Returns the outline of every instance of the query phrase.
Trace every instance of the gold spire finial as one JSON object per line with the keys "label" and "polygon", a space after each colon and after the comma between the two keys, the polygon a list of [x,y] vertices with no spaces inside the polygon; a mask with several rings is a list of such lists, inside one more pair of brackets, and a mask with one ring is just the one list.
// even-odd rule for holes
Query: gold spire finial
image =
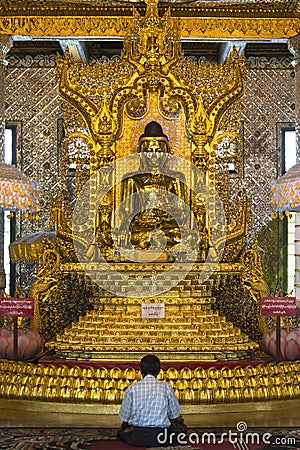
{"label": "gold spire finial", "polygon": [[158,1],[160,0],[145,0],[146,5],[149,6],[156,6],[158,5]]}

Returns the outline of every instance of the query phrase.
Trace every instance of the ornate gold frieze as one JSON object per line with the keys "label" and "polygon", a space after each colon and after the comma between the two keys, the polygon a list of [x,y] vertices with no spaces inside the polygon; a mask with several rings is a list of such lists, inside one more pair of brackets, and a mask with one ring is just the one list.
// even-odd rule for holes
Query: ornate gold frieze
{"label": "ornate gold frieze", "polygon": [[[119,405],[123,398],[125,389],[134,381],[140,379],[141,375],[137,369],[130,367],[123,369],[117,366],[110,369],[103,366],[97,367],[59,366],[28,363],[24,362],[2,361],[0,365],[0,398],[11,400],[30,400],[55,403],[60,404],[72,403],[92,405]],[[244,404],[251,402],[262,402],[295,400],[300,397],[300,365],[298,361],[286,363],[260,365],[230,368],[225,366],[220,369],[213,367],[206,369],[199,367],[192,369],[187,367],[180,369],[172,366],[159,374],[159,379],[163,379],[173,387],[176,395],[183,406],[220,404],[224,405],[238,402],[240,411]]]}
{"label": "ornate gold frieze", "polygon": [[133,17],[122,17],[102,16],[96,15],[92,17],[88,17],[56,16],[55,14],[52,16],[9,16],[0,18],[0,33],[4,34],[30,36],[70,36],[74,37],[79,36],[123,36],[129,34],[133,26]]}
{"label": "ornate gold frieze", "polygon": [[233,38],[240,38],[244,39],[249,38],[279,38],[290,37],[299,33],[300,25],[299,19],[280,18],[268,19],[253,18],[247,19],[243,18],[222,18],[218,19],[214,18],[196,18],[190,17],[188,18],[180,18],[179,23],[182,37],[188,37]]}
{"label": "ornate gold frieze", "polygon": [[[143,272],[147,271],[151,272],[152,270],[148,263],[133,262],[124,262],[120,263],[114,262],[110,262],[111,267],[117,271],[126,272],[130,270],[134,272],[135,271]],[[218,273],[224,274],[239,271],[240,267],[239,263],[223,263],[219,265],[214,264],[215,270]],[[82,264],[78,263],[65,263],[60,266],[62,271],[69,272],[79,272],[84,270]],[[170,263],[155,263],[152,269],[158,272],[162,272],[166,270],[170,267]],[[89,269],[97,271],[103,270],[104,272],[108,269],[100,262],[89,263]],[[203,267],[203,263],[194,263],[191,269],[191,272],[200,272]],[[178,271],[184,270],[185,264],[177,263]]]}
{"label": "ornate gold frieze", "polygon": [[[134,21],[133,17],[117,16],[112,16],[107,14],[91,16],[58,16],[54,14],[45,16],[25,15],[19,15],[14,15],[0,16],[0,33],[3,34],[27,36],[46,36],[75,37],[92,36],[96,37],[113,36],[123,37],[130,34],[134,27]],[[300,27],[300,19],[287,17],[278,18],[243,18],[239,17],[235,18],[209,17],[184,17],[178,18],[174,17],[175,22],[180,33],[180,37],[201,38],[228,38],[235,39],[258,38],[262,39],[289,38],[299,33]]]}
{"label": "ornate gold frieze", "polygon": [[[279,14],[283,15],[294,14],[299,14],[299,9],[298,0],[236,0],[202,1],[187,2],[184,0],[179,0],[170,4],[166,0],[160,1],[160,9],[165,10],[168,6],[173,11],[184,15],[191,11],[199,16],[208,14],[218,16],[234,16],[243,15],[272,16]],[[14,0],[13,5],[7,0],[0,0],[0,10],[4,13],[10,12],[12,15],[20,13],[24,14],[41,15],[50,15],[54,12],[58,15],[90,15],[107,13],[111,12],[113,14],[117,11],[121,14],[130,10],[130,2],[123,4],[120,2],[112,0],[109,6],[102,0],[66,0],[62,1],[44,0],[40,0],[37,8],[37,2],[32,0]],[[140,10],[144,9],[143,5],[138,5]],[[136,6],[136,2],[132,1],[131,4]]]}

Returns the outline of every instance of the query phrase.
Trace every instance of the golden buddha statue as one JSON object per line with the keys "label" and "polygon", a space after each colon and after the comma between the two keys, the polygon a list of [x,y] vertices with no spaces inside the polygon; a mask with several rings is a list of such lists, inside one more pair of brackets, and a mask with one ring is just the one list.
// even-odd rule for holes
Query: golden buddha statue
{"label": "golden buddha statue", "polygon": [[124,248],[129,247],[140,250],[170,248],[179,243],[190,233],[190,228],[187,224],[190,212],[186,202],[186,191],[185,178],[183,174],[169,169],[167,164],[170,150],[168,137],[164,134],[160,123],[153,121],[146,125],[144,132],[139,139],[140,166],[138,171],[125,175],[122,180],[121,189],[121,201],[120,208],[121,224],[119,230],[119,245]]}

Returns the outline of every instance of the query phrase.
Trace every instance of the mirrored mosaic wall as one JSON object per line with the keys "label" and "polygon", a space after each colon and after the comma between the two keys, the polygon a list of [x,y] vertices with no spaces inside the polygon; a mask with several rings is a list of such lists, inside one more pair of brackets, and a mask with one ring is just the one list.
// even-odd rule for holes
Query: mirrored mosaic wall
{"label": "mirrored mosaic wall", "polygon": [[[245,94],[242,100],[243,177],[233,176],[231,180],[231,193],[234,197],[245,188],[252,199],[253,224],[250,233],[251,239],[259,235],[259,246],[268,250],[263,257],[266,279],[270,284],[278,272],[279,260],[278,240],[281,224],[271,219],[271,209],[269,201],[270,182],[281,173],[281,148],[280,133],[281,127],[287,124],[293,125],[295,121],[295,81],[291,57],[282,59],[250,58],[246,61]],[[62,122],[61,101],[58,96],[57,83],[55,72],[55,55],[19,58],[11,54],[6,74],[6,123],[17,126],[17,162],[22,171],[33,180],[41,184],[42,202],[38,221],[18,220],[17,237],[48,227],[50,197],[56,195],[59,185],[60,144],[62,137]]]}
{"label": "mirrored mosaic wall", "polygon": [[28,59],[11,66],[7,69],[5,102],[6,106],[6,123],[16,126],[17,136],[17,165],[28,177],[40,185],[42,201],[38,220],[25,220],[21,222],[21,227],[16,234],[24,234],[46,228],[49,215],[49,207],[50,197],[56,194],[58,187],[59,159],[59,126],[61,114],[61,103],[57,89],[57,81],[55,75],[55,67],[49,67],[51,64],[37,64]]}
{"label": "mirrored mosaic wall", "polygon": [[249,236],[258,238],[258,244],[262,251],[262,260],[265,278],[271,289],[275,287],[277,279],[282,285],[283,258],[281,241],[283,236],[284,223],[278,219],[271,219],[272,212],[270,202],[270,183],[282,174],[282,151],[281,132],[282,128],[295,125],[295,80],[292,59],[282,59],[250,58],[246,62],[247,68],[245,82],[245,94],[242,100],[243,150],[244,167],[242,180],[233,180],[235,190],[244,187],[252,200],[253,226]]}

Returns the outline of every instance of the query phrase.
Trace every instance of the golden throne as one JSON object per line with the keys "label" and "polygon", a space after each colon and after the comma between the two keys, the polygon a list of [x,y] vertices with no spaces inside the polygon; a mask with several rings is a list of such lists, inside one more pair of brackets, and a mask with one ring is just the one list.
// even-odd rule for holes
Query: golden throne
{"label": "golden throne", "polygon": [[[53,202],[50,221],[56,232],[55,242],[44,241],[44,251],[39,264],[37,279],[30,289],[37,305],[35,321],[48,341],[46,345],[56,357],[89,360],[106,360],[139,359],[140,353],[155,352],[164,360],[222,360],[248,358],[249,352],[257,349],[262,325],[259,313],[259,298],[268,292],[263,281],[258,252],[248,247],[247,226],[250,220],[249,202],[243,192],[239,198],[230,198],[229,163],[234,164],[237,177],[242,173],[241,142],[239,127],[239,99],[243,94],[243,64],[234,50],[224,65],[204,64],[184,57],[181,51],[179,33],[168,14],[159,17],[156,1],[149,1],[144,18],[135,13],[136,27],[125,40],[122,58],[104,59],[93,65],[76,64],[67,53],[58,65],[59,91],[63,100],[65,137],[62,146],[61,186],[65,186]],[[201,244],[193,259],[174,261],[163,257],[149,261],[116,252],[115,234],[121,219],[117,212],[121,200],[121,181],[125,174],[137,169],[139,158],[132,158],[138,148],[138,139],[147,123],[153,120],[161,124],[170,141],[171,151],[169,162],[184,174],[188,190],[188,207],[195,220]],[[161,318],[142,318],[141,311],[144,305],[164,305],[166,315]]]}

